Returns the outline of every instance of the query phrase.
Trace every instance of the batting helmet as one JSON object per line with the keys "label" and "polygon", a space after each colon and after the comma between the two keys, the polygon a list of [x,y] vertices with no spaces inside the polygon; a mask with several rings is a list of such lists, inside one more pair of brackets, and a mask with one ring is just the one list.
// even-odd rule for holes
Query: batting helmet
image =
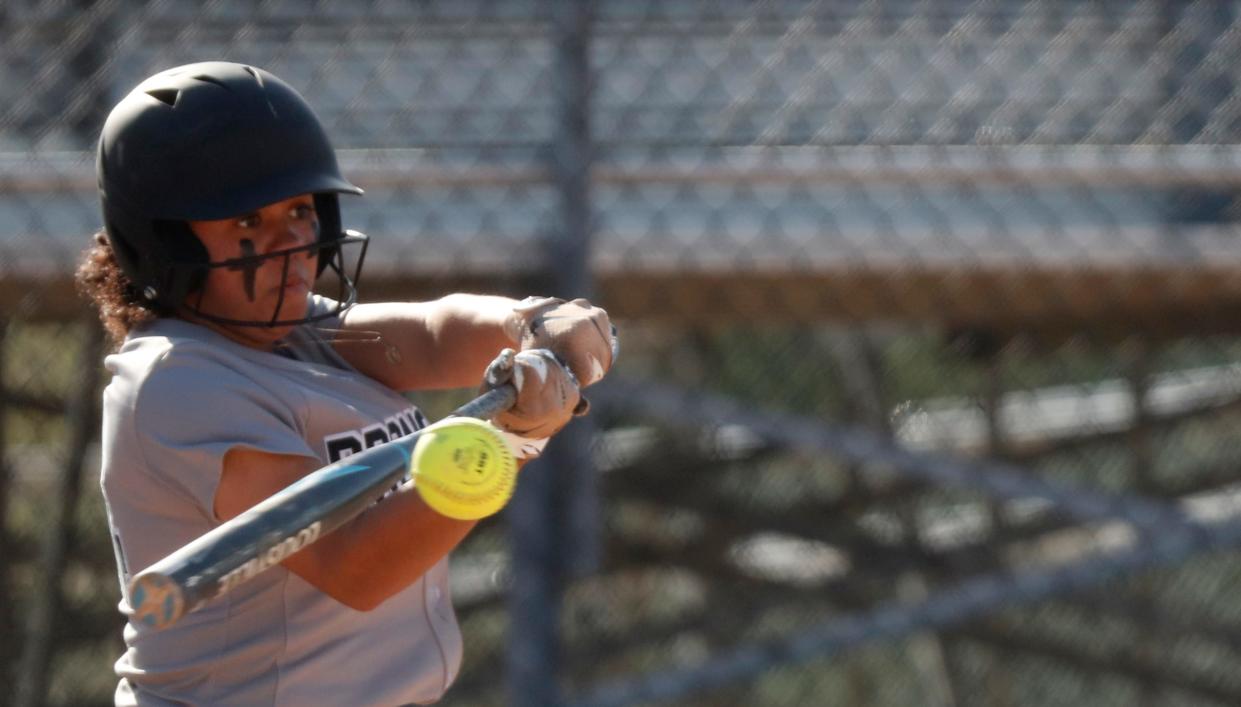
{"label": "batting helmet", "polygon": [[339,310],[295,321],[232,321],[199,314],[226,323],[262,326],[296,323],[331,316],[354,302],[361,259],[352,279],[345,272],[340,245],[360,240],[364,252],[367,237],[342,231],[337,193],[363,193],[340,174],[334,150],[321,124],[304,99],[283,81],[263,69],[227,62],[203,62],[165,70],[143,81],[112,110],[104,125],[97,153],[97,175],[106,235],[121,268],[146,305],[161,313],[173,313],[202,282],[210,264],[206,249],[186,222],[221,219],[247,214],[269,204],[303,194],[313,194],[319,223],[319,273],[329,266],[337,270],[344,290]]}

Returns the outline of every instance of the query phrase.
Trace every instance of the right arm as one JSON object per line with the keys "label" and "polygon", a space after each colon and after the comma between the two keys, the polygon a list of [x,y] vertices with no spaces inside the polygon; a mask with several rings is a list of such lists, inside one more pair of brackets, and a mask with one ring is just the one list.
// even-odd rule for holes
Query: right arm
{"label": "right arm", "polygon": [[[414,582],[449,553],[463,540],[477,521],[461,521],[441,515],[425,503],[413,484],[404,483],[392,494],[321,539],[283,561],[284,566],[327,595],[352,608],[366,612]],[[556,433],[569,420],[580,398],[573,376],[546,352],[530,351],[498,357],[488,371],[489,385],[510,382],[519,390],[514,409],[497,417],[497,423],[523,437],[547,437]],[[211,508],[216,518],[226,522],[320,467],[317,458],[234,446],[225,453]]]}
{"label": "right arm", "polygon": [[[477,521],[458,521],[439,514],[426,505],[411,484],[405,482],[397,491],[352,520],[308,547],[283,561],[283,566],[323,592],[349,607],[362,611],[370,610],[417,580],[458,545],[475,525]],[[226,454],[214,501],[214,513],[222,522],[234,517],[319,467],[318,461],[307,457],[277,454],[235,447]]]}
{"label": "right arm", "polygon": [[[477,522],[453,520],[434,511],[422,500],[413,484],[402,484],[397,491],[320,540],[283,561],[285,567],[337,601],[359,610],[370,610],[414,582],[449,553],[463,540]],[[572,376],[545,352],[529,351],[499,357],[488,371],[489,385],[510,382],[518,389],[516,406],[495,420],[503,428],[531,440],[555,435],[569,420],[580,402],[578,387]],[[212,513],[221,521],[229,520],[320,467],[320,462],[314,457],[253,449],[240,445],[226,451],[212,501]],[[512,310],[508,300],[496,299],[480,309],[488,311]],[[373,325],[382,317],[367,323]]]}

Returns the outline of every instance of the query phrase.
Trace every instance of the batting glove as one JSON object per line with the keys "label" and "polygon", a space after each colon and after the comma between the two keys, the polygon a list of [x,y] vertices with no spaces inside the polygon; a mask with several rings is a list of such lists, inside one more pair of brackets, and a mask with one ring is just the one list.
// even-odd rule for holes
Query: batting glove
{"label": "batting glove", "polygon": [[498,428],[517,437],[508,439],[519,458],[527,459],[539,456],[550,436],[561,430],[576,415],[586,414],[589,406],[581,397],[577,381],[573,374],[551,351],[544,349],[532,349],[518,352],[505,348],[487,368],[481,390],[485,391],[507,384],[511,384],[518,394],[514,406],[498,415],[493,421]]}
{"label": "batting glove", "polygon": [[612,367],[615,352],[615,330],[606,311],[593,305],[586,298],[567,301],[558,298],[530,297],[515,306],[515,340],[519,341],[522,350],[537,349],[548,349],[566,364],[583,388],[600,381]]}

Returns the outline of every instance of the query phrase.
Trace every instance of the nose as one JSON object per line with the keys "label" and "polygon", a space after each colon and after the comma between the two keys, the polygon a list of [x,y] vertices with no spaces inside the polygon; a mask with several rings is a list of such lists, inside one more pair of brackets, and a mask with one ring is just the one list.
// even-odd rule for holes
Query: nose
{"label": "nose", "polygon": [[[317,224],[313,226],[305,223],[292,223],[282,226],[281,230],[273,240],[272,250],[284,250],[312,244],[317,240]],[[306,254],[307,258],[315,254],[309,250]]]}

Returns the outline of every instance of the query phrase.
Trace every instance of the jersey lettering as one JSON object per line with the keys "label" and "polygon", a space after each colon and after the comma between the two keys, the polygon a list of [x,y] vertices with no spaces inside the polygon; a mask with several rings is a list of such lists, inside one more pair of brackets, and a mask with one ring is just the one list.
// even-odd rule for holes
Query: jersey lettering
{"label": "jersey lettering", "polygon": [[411,434],[413,430],[406,418],[398,416],[390,419],[393,420],[389,422],[389,428],[395,422],[401,431],[401,435]]}
{"label": "jersey lettering", "polygon": [[413,433],[427,425],[427,420],[420,410],[415,407],[411,407],[393,416],[388,417],[384,421],[356,429],[335,433],[324,438],[325,451],[329,463],[333,463],[364,450]]}
{"label": "jersey lettering", "polygon": [[385,426],[382,422],[371,426],[364,429],[362,433],[366,449],[391,441]]}
{"label": "jersey lettering", "polygon": [[344,432],[326,437],[324,441],[329,461],[334,462],[364,450],[363,440],[360,434],[353,432]]}

